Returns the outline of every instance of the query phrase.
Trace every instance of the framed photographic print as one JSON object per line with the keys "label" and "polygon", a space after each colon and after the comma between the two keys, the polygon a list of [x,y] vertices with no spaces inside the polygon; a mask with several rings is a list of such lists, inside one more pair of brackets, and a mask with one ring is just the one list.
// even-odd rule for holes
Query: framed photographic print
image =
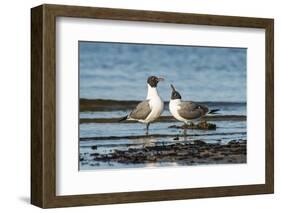
{"label": "framed photographic print", "polygon": [[85,7],[58,5],[42,5],[31,9],[31,59],[32,105],[31,178],[31,203],[42,208],[169,200],[273,193],[274,189],[274,66],[273,19],[225,16]]}

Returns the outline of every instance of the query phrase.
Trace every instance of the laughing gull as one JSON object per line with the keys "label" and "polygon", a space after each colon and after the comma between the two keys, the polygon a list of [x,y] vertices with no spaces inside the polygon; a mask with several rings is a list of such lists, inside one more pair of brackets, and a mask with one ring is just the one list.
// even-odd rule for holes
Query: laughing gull
{"label": "laughing gull", "polygon": [[[172,90],[171,97],[169,104],[169,109],[171,113],[176,119],[185,123],[186,124],[193,121],[199,120],[207,114],[216,114],[214,113],[220,110],[218,109],[209,110],[208,107],[191,101],[183,101],[182,102],[180,93],[177,91],[173,85],[171,85]],[[184,134],[186,134],[186,129],[184,129]]]}
{"label": "laughing gull", "polygon": [[163,112],[164,104],[161,98],[158,94],[157,89],[157,85],[159,81],[163,81],[164,79],[160,77],[152,76],[150,76],[147,80],[147,85],[148,87],[146,100],[143,101],[138,104],[133,111],[126,116],[120,119],[119,121],[128,120],[134,120],[146,124],[146,135],[148,135],[149,126],[151,122],[155,121],[161,114]]}

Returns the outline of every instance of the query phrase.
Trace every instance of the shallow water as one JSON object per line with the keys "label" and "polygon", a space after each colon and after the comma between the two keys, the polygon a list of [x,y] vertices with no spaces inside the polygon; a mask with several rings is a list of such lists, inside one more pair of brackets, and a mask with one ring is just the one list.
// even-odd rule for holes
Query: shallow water
{"label": "shallow water", "polygon": [[[201,140],[207,143],[215,143],[226,144],[230,141],[235,140],[247,140],[246,127],[246,121],[242,120],[236,121],[221,120],[223,121],[212,121],[210,122],[216,124],[216,130],[206,130],[188,129],[186,138],[183,137],[183,129],[168,128],[173,125],[183,125],[179,122],[162,122],[152,123],[150,126],[150,134],[160,136],[149,138],[129,138],[132,136],[144,136],[145,132],[145,125],[140,123],[105,123],[101,124],[97,123],[84,123],[80,124],[80,155],[91,160],[89,160],[80,162],[80,170],[128,168],[150,167],[165,166],[178,165],[177,162],[170,162],[142,164],[125,164],[114,162],[100,162],[94,160],[90,155],[95,153],[104,154],[113,152],[116,150],[127,150],[134,147],[151,146],[155,146],[158,144],[164,144],[179,143],[188,141]],[[81,113],[81,118],[109,118],[122,116],[127,113],[124,111],[114,111],[110,112],[87,112]],[[233,113],[241,115],[246,115],[246,104],[235,104],[232,106],[222,107],[221,115],[233,115]],[[168,111],[162,113],[168,115]],[[215,104],[214,107],[218,107]],[[179,138],[175,140],[178,136]]]}

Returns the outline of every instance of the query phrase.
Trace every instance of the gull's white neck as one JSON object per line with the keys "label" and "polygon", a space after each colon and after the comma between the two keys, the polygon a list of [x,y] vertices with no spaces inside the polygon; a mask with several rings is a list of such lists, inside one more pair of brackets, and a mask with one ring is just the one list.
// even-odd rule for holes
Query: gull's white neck
{"label": "gull's white neck", "polygon": [[181,99],[172,99],[171,98],[170,103],[173,104],[177,105],[181,103]]}
{"label": "gull's white neck", "polygon": [[145,99],[151,99],[157,97],[159,97],[157,90],[157,88],[156,87],[152,87],[148,84],[147,83],[148,87],[147,94],[147,98]]}

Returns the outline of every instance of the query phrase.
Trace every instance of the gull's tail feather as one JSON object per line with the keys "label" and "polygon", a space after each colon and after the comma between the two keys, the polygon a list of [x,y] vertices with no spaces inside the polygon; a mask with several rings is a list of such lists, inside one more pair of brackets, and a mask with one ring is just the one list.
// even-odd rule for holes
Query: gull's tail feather
{"label": "gull's tail feather", "polygon": [[213,109],[209,111],[208,114],[219,114],[217,112],[221,110],[219,109]]}
{"label": "gull's tail feather", "polygon": [[117,121],[119,122],[123,122],[121,121],[127,120],[128,116],[127,114],[126,116],[122,117]]}

